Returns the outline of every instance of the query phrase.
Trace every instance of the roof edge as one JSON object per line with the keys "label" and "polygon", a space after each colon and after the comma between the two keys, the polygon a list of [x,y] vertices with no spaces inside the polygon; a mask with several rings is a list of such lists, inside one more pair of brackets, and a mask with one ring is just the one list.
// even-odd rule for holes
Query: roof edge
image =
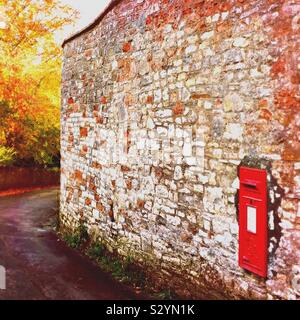
{"label": "roof edge", "polygon": [[110,2],[97,18],[91,23],[82,29],[75,33],[70,36],[63,41],[62,46],[63,47],[68,43],[85,33],[91,30],[98,25],[109,12],[116,6],[121,2],[124,0],[111,0]]}

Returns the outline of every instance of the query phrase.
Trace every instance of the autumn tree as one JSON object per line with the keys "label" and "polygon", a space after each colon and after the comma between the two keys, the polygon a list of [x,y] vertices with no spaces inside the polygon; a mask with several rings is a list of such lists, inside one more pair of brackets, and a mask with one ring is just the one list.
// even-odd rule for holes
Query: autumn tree
{"label": "autumn tree", "polygon": [[59,118],[61,67],[62,54],[60,45],[55,41],[55,34],[66,25],[71,23],[76,19],[77,13],[70,8],[61,4],[60,0],[0,0],[0,129],[0,166],[2,157],[10,157],[20,163],[50,165],[57,163],[59,159],[59,135],[60,131]]}

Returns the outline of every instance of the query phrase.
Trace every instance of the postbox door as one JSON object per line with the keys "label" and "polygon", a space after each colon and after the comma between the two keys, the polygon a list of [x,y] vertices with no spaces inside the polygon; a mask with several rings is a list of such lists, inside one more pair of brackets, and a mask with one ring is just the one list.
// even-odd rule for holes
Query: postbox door
{"label": "postbox door", "polygon": [[239,219],[239,265],[243,268],[263,277],[267,277],[267,221],[266,172],[261,170],[245,168],[245,171],[240,170],[240,187],[239,206],[240,210]]}

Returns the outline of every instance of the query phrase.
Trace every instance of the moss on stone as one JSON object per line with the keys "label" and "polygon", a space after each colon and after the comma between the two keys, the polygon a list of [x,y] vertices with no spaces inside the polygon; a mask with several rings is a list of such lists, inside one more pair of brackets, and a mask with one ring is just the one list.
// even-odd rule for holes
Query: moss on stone
{"label": "moss on stone", "polygon": [[265,170],[269,169],[270,165],[270,161],[267,159],[262,157],[246,156],[245,156],[242,161],[241,160],[240,166],[254,168],[263,170],[264,168]]}

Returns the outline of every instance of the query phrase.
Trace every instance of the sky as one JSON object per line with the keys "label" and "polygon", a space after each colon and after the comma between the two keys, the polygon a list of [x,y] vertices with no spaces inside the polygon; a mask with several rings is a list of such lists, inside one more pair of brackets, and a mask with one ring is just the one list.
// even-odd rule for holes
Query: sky
{"label": "sky", "polygon": [[72,34],[80,30],[91,23],[103,10],[108,4],[111,0],[61,0],[62,3],[70,6],[77,10],[80,14],[80,18],[78,22],[72,27],[67,27],[62,34],[57,35],[58,42]]}

